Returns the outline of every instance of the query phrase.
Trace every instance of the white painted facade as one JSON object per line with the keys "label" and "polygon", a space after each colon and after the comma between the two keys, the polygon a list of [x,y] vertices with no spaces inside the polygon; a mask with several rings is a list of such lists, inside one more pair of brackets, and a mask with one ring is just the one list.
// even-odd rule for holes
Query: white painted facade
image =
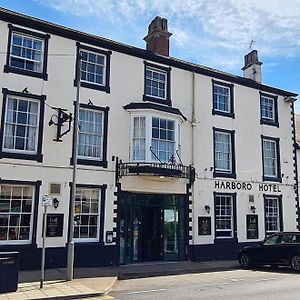
{"label": "white painted facade", "polygon": [[[12,73],[0,72],[1,88],[21,93],[25,87],[32,95],[46,95],[42,144],[42,162],[12,158],[0,158],[1,181],[6,182],[41,181],[39,193],[38,212],[36,216],[36,237],[30,237],[29,242],[0,240],[1,251],[6,249],[24,251],[20,244],[37,242],[32,248],[42,247],[42,222],[43,208],[41,202],[42,195],[49,194],[51,183],[61,184],[61,193],[55,196],[59,201],[59,208],[49,207],[48,213],[63,214],[63,236],[46,238],[47,250],[54,249],[49,256],[48,266],[57,266],[63,264],[63,260],[56,257],[65,255],[68,231],[68,221],[70,198],[70,183],[72,179],[72,131],[61,138],[62,142],[52,141],[56,136],[56,126],[48,126],[48,122],[57,112],[50,107],[64,108],[69,113],[73,113],[76,90],[74,84],[76,65],[77,41],[82,45],[105,51],[112,51],[110,58],[110,70],[109,93],[84,87],[80,87],[80,103],[87,105],[90,101],[96,106],[108,109],[107,154],[107,167],[78,164],[77,183],[83,185],[106,185],[105,192],[104,218],[102,232],[102,247],[107,247],[104,253],[99,247],[98,260],[94,265],[105,265],[118,262],[119,247],[118,204],[119,191],[125,192],[151,194],[184,195],[186,199],[186,208],[188,212],[186,216],[186,259],[223,257],[218,251],[211,250],[216,247],[214,193],[236,193],[236,213],[232,220],[236,229],[234,245],[238,245],[262,240],[266,236],[265,219],[264,194],[282,197],[281,231],[297,231],[297,192],[294,188],[296,169],[293,153],[294,149],[292,114],[292,104],[284,101],[284,97],[293,94],[258,84],[252,84],[250,79],[246,79],[216,71],[204,75],[206,68],[199,66],[195,67],[195,74],[191,70],[194,66],[187,63],[178,62],[174,59],[162,58],[139,49],[131,52],[130,47],[92,37],[86,38],[86,34],[76,34],[82,40],[70,39],[72,31],[52,25],[46,24],[49,31],[25,26],[27,16],[13,16],[8,12],[2,11],[1,16],[5,22],[0,24],[0,53],[7,53],[9,31],[8,24],[44,34],[50,34],[47,67],[48,80]],[[185,166],[192,165],[195,169],[195,182],[187,189],[188,179],[163,176],[138,175],[121,177],[116,186],[116,159],[126,162],[133,162],[133,120],[135,116],[148,116],[147,121],[153,117],[172,120],[176,123],[175,141],[180,141],[180,158]],[[144,60],[159,67],[171,68],[170,75],[170,83],[172,108],[178,109],[183,116],[167,111],[159,111],[152,108],[126,109],[122,108],[131,103],[148,103],[143,101],[145,64]],[[213,127],[234,131],[235,141],[234,146],[235,152],[236,178],[214,177],[214,148]],[[262,135],[279,139],[280,165],[280,174],[281,182],[263,181]],[[212,79],[220,83],[233,84],[234,106],[234,118],[212,114],[213,106]],[[260,92],[277,97],[279,127],[261,124]],[[251,211],[250,206],[255,206],[255,213],[258,217],[258,237],[254,239],[246,239],[246,215],[255,214]],[[198,217],[211,217],[211,235],[198,235]],[[249,189],[226,188],[227,183],[244,186],[248,184]],[[78,259],[78,265],[93,265],[91,261],[85,262],[83,253]],[[7,55],[0,55],[0,71],[6,64]],[[112,243],[106,241],[106,232],[113,232],[114,239]],[[254,195],[254,202],[249,203],[249,195]],[[208,214],[205,209],[206,204],[211,208]],[[147,123],[149,136],[152,126]],[[94,45],[89,44],[86,40],[94,40]],[[61,36],[53,33],[55,27]],[[3,101],[0,101],[0,112],[3,108]],[[98,251],[95,244],[93,253]],[[113,254],[105,257],[110,250]],[[39,20],[32,24],[42,24]],[[146,152],[150,160],[151,154]],[[56,253],[56,248],[62,251]]]}

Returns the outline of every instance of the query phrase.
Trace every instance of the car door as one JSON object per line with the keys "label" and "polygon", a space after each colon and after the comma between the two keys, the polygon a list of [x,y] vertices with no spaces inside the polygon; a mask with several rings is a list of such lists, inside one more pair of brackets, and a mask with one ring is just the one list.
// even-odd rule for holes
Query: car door
{"label": "car door", "polygon": [[262,242],[261,246],[258,250],[257,257],[257,262],[261,264],[273,264],[278,260],[278,256],[280,245],[282,238],[282,236],[278,234],[274,234],[269,237],[263,242]]}
{"label": "car door", "polygon": [[293,251],[293,243],[292,245],[293,234],[283,234],[282,237],[280,244],[278,244],[274,250],[274,264],[283,265],[288,264],[292,253]]}

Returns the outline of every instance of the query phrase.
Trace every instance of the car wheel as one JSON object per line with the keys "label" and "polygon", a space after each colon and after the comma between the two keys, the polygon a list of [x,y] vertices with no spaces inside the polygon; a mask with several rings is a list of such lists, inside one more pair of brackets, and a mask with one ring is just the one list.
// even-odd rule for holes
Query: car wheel
{"label": "car wheel", "polygon": [[246,254],[244,253],[240,255],[239,261],[242,268],[247,268],[251,265],[250,262],[249,256]]}
{"label": "car wheel", "polygon": [[291,260],[291,266],[294,271],[300,272],[300,256],[296,255],[297,256],[293,256]]}

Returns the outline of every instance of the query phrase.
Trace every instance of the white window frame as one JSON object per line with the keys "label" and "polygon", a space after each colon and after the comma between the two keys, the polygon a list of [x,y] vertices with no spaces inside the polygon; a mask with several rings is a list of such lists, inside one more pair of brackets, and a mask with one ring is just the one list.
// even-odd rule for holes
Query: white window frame
{"label": "white window frame", "polygon": [[[146,157],[146,139],[147,141],[146,133],[146,127],[147,129],[146,122],[146,116],[134,116],[132,119],[133,124],[132,127],[132,157],[134,161],[145,161]],[[143,156],[143,158],[135,158],[136,156],[135,154],[136,150],[139,154],[139,156]],[[135,121],[136,119],[138,123],[138,127],[135,126]],[[139,153],[143,153],[142,155]]]}
{"label": "white window frame", "polygon": [[[29,72],[39,73],[43,74],[44,63],[45,47],[45,43],[44,39],[38,38],[37,37],[26,34],[16,31],[12,31],[11,38],[10,52],[9,61],[9,66],[13,68],[16,68],[21,70],[25,70]],[[33,44],[34,41],[37,41],[42,42],[42,46],[40,51],[39,49],[38,52],[40,52],[40,61],[39,61],[21,56],[15,55],[12,54],[13,50],[13,46],[21,47],[21,53],[23,49],[31,51],[37,51],[33,48],[30,48],[23,46],[23,42],[24,38],[31,39]],[[17,59],[24,60],[24,68],[21,68],[17,66],[13,66],[11,60],[11,58],[15,58]],[[28,69],[29,68],[25,68],[27,62],[37,63],[39,71],[38,69],[37,71]],[[13,42],[14,35],[16,35],[22,37],[22,45],[14,45]]]}
{"label": "white window frame", "polygon": [[[263,171],[264,177],[274,178],[278,178],[278,152],[276,140],[265,138],[262,139],[263,147]],[[274,146],[275,157],[266,157],[266,150],[265,146],[264,148],[265,142],[272,143]],[[275,174],[268,174],[266,173],[267,167],[274,167],[272,166],[266,165],[266,162],[271,159],[274,163],[275,162],[274,166]]]}
{"label": "white window frame", "polygon": [[[230,134],[232,133],[215,130],[214,133],[214,146],[215,166],[215,170],[216,172],[225,173],[232,173],[232,161],[233,157],[232,152],[232,135]],[[216,135],[219,134],[229,136],[229,152],[227,153],[219,151],[217,151],[217,142]],[[222,161],[219,159],[217,159],[218,154],[219,155],[229,155],[230,160],[229,161],[229,169],[228,169],[217,167],[218,161]],[[224,161],[224,160],[225,159],[221,160]]]}
{"label": "white window frame", "polygon": [[[37,150],[39,141],[39,133],[40,129],[39,125],[40,115],[40,101],[38,100],[33,99],[29,98],[24,98],[17,96],[12,96],[8,94],[6,99],[5,114],[4,124],[2,145],[2,151],[8,153],[14,153],[33,154],[37,154]],[[37,121],[36,128],[35,145],[35,149],[31,151],[32,150],[26,150],[11,148],[6,148],[5,145],[5,138],[7,135],[7,128],[6,124],[8,124],[7,118],[8,112],[8,103],[10,99],[15,99],[19,102],[21,100],[27,101],[28,103],[31,102],[37,103],[38,106],[37,111],[36,119]],[[15,146],[16,132],[16,128],[13,136],[14,140],[14,144]],[[28,125],[30,124],[25,124],[26,126],[25,132],[27,132],[29,126]],[[16,127],[17,121],[17,119],[15,123],[9,123],[12,125]]]}
{"label": "white window frame", "polygon": [[[175,118],[168,115],[152,113],[150,112],[146,113],[144,112],[142,113],[133,113],[131,116],[131,124],[130,147],[131,148],[130,155],[131,161],[136,162],[159,163],[158,160],[152,157],[153,156],[150,150],[150,147],[152,143],[152,117],[157,118],[174,121],[175,140],[174,145],[174,157],[177,162],[178,158],[176,154],[177,149],[180,156],[181,149],[180,140],[180,136],[181,122],[179,118]],[[146,132],[145,139],[145,159],[143,160],[134,159],[133,150],[133,143],[134,135],[133,137],[134,119],[136,117],[145,117]],[[164,162],[167,163],[172,163],[170,162]]]}
{"label": "white window frame", "polygon": [[[214,83],[213,86],[213,106],[215,111],[227,113],[231,113],[231,91],[229,87],[222,85]],[[228,110],[226,110],[220,109],[220,98],[226,96],[225,94],[217,93],[215,91],[215,87],[218,88],[220,88],[228,90],[228,96],[226,97],[227,101],[228,102],[223,105],[227,106],[225,105],[227,104],[228,108]],[[215,100],[215,95],[216,97],[216,102]],[[216,106],[215,104],[216,103]]]}
{"label": "white window frame", "polygon": [[[95,114],[97,113],[101,115],[102,120],[101,127],[102,127],[101,134],[99,132],[98,137],[99,135],[101,139],[100,150],[100,156],[88,156],[80,155],[79,152],[79,148],[80,146],[79,141],[79,137],[81,134],[87,136],[87,135],[91,135],[93,136],[97,135],[95,132],[91,133],[84,132],[80,132],[80,128],[79,130],[78,137],[78,146],[77,144],[78,150],[78,159],[93,160],[93,161],[97,160],[102,161],[103,159],[104,139],[104,129],[105,115],[104,111],[99,110],[91,108],[91,109],[86,108],[81,106],[79,110],[89,111]],[[94,127],[96,123],[94,121]],[[80,119],[79,121],[79,126],[80,124]]]}
{"label": "white window frame", "polygon": [[[265,197],[265,226],[266,226],[265,230],[267,234],[275,233],[280,231],[280,206],[279,199],[278,197],[274,197],[269,196]],[[276,224],[276,227],[278,227],[274,230],[269,230],[270,224]],[[274,222],[269,220],[269,218],[276,218],[276,221]],[[269,200],[272,200],[272,202],[269,203]],[[268,205],[271,203],[273,205]],[[272,206],[274,205],[276,202],[276,205]]]}
{"label": "white window frame", "polygon": [[[0,240],[0,245],[7,245],[16,244],[20,245],[25,244],[31,244],[32,242],[33,229],[34,217],[35,196],[35,186],[31,185],[17,184],[0,184],[0,188],[1,190],[2,186],[7,186],[12,188],[17,187],[23,188],[26,187],[30,187],[32,190],[31,208],[31,212],[26,212],[25,214],[30,216],[29,238],[29,240]],[[8,214],[9,216],[8,223],[10,219],[10,216],[14,214],[15,213],[8,212],[10,213],[1,212],[0,210],[0,215],[3,215]],[[20,228],[20,226],[21,218],[20,218],[18,227]],[[11,201],[12,201],[12,194],[10,200]],[[2,200],[3,199],[0,199],[0,204]],[[11,207],[11,202],[10,203],[10,209]],[[21,211],[19,214],[22,215]],[[8,231],[9,229],[9,224],[8,226]],[[24,201],[23,199],[22,197],[22,201]],[[22,208],[22,203],[21,206]]]}
{"label": "white window frame", "polygon": [[[81,82],[88,83],[86,84],[91,84],[99,86],[106,86],[106,80],[107,64],[107,60],[106,55],[91,51],[84,49],[80,49],[81,56],[82,58],[82,52],[88,53],[87,54],[88,58],[90,54],[95,55],[97,60],[97,56],[101,57],[105,60],[104,61],[103,65],[99,64],[96,62],[94,63],[87,60],[85,60],[81,59],[80,74],[80,78]],[[96,72],[93,73],[95,78],[95,81],[89,81],[88,79],[88,75],[87,77],[84,81],[82,78],[82,76],[83,68],[82,70],[83,63],[90,64],[94,65],[95,67],[100,66],[102,69],[103,67],[102,83],[97,83],[96,80]],[[92,72],[88,72],[87,69],[85,71],[86,75]]]}
{"label": "white window frame", "polygon": [[[100,229],[101,209],[101,189],[99,188],[78,187],[77,187],[76,190],[76,197],[77,199],[78,191],[78,190],[93,191],[98,191],[98,205],[97,224],[97,231],[96,238],[86,238],[75,237],[75,232],[74,235],[74,242],[78,243],[91,242],[99,242],[100,240]],[[89,215],[94,215],[96,214],[89,213],[85,213],[79,212],[81,213],[76,212],[76,203],[77,201],[75,199],[74,215],[76,216],[80,215],[84,215],[91,216]],[[74,228],[74,232],[77,225],[75,223]],[[79,233],[80,231],[81,223],[80,225],[79,223]],[[82,201],[81,199],[81,203],[82,205]],[[91,203],[91,198],[90,201]]]}
{"label": "white window frame", "polygon": [[[167,92],[168,76],[168,72],[160,69],[149,66],[146,66],[145,79],[145,95],[149,97],[165,100],[167,100]],[[151,93],[147,93],[147,86],[146,81],[149,80],[152,82],[157,82],[158,84],[163,83],[164,87],[164,97],[156,96]],[[153,75],[153,71],[155,73],[157,73],[160,75],[164,75],[165,77],[165,81],[160,80],[158,79],[154,79],[152,75],[152,77],[147,77],[147,71],[151,71]],[[152,84],[151,86],[151,91],[152,89]],[[157,90],[163,90],[161,89],[157,88],[159,89]]]}
{"label": "white window frame", "polygon": [[[175,146],[176,142],[175,137],[176,125],[174,120],[171,120],[163,118],[152,116],[151,120],[152,124],[151,129],[152,134],[151,135],[151,149],[156,154],[152,154],[152,160],[156,160],[156,159],[155,155],[163,162],[166,163],[170,163],[171,161],[172,155],[175,160],[176,158],[176,151]],[[169,159],[161,157],[160,153],[165,153],[165,155],[169,153],[170,153],[170,155]],[[155,128],[158,132],[158,137],[154,137],[153,135],[153,131]],[[158,126],[154,127],[153,120],[153,119],[157,119],[158,121]],[[173,126],[173,129],[168,128],[168,122],[172,122]],[[173,139],[171,139],[171,140],[167,138],[168,134],[169,133],[173,135]],[[160,134],[165,131],[166,138],[162,138]],[[162,122],[166,122],[166,128],[160,126]],[[166,149],[161,145],[166,145]],[[156,144],[157,148],[154,147],[154,144]],[[169,149],[169,145],[172,149]]]}
{"label": "white window frame", "polygon": [[[261,117],[264,121],[265,120],[272,122],[275,122],[275,99],[270,97],[265,96],[261,96]],[[271,110],[264,109],[267,107],[272,107],[271,113],[272,111],[272,117],[270,117],[264,114],[264,113],[268,112],[267,113]],[[268,103],[263,103],[265,101]]]}
{"label": "white window frame", "polygon": [[[216,238],[219,239],[230,239],[234,237],[234,210],[233,195],[220,194],[215,196],[215,206],[216,204],[215,211],[215,222],[216,222],[215,226]],[[217,218],[226,220],[230,220],[230,228],[224,228],[218,229],[217,226]],[[222,208],[222,204],[223,203],[219,202],[218,206],[216,203],[218,197],[221,202],[222,197],[229,199],[230,199],[230,214],[227,213],[226,210],[228,208],[226,204]],[[217,232],[230,232],[230,235],[226,236],[218,236]],[[217,208],[219,205],[221,214],[217,215]],[[222,215],[222,211],[224,212]]]}

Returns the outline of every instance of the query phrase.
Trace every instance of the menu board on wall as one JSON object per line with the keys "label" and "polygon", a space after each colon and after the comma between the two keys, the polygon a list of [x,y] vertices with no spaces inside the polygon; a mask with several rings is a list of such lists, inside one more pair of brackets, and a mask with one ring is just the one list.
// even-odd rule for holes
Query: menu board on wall
{"label": "menu board on wall", "polygon": [[246,226],[247,234],[247,239],[258,239],[258,215],[254,214],[250,215],[246,215],[246,220],[247,228]]}
{"label": "menu board on wall", "polygon": [[211,235],[211,217],[198,217],[198,235]]}
{"label": "menu board on wall", "polygon": [[47,237],[62,237],[63,235],[63,228],[64,214],[47,214],[46,236]]}

